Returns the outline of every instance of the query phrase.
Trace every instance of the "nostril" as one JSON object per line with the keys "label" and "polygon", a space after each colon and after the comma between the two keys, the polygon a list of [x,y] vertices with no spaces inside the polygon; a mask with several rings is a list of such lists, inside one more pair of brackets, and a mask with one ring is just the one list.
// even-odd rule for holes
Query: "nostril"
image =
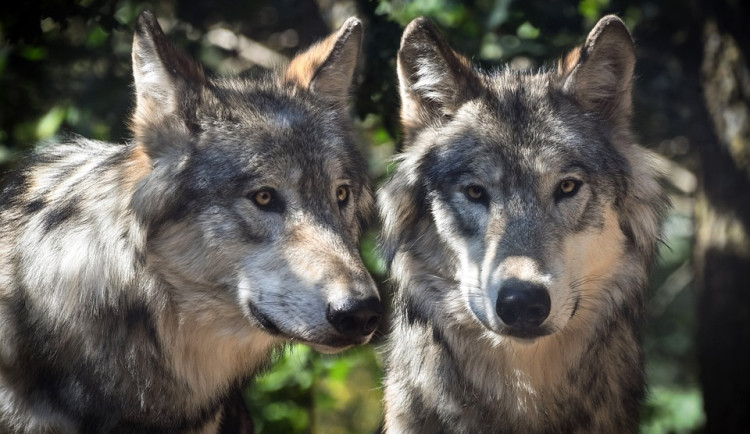
{"label": "nostril", "polygon": [[367,320],[365,324],[364,330],[367,334],[372,333],[376,329],[380,322],[382,314],[372,314]]}
{"label": "nostril", "polygon": [[521,328],[528,327],[537,327],[545,321],[549,314],[551,307],[551,303],[548,291],[544,286],[530,282],[522,281],[513,279],[504,283],[500,291],[496,307],[497,312],[502,321],[509,326]]}
{"label": "nostril", "polygon": [[328,307],[327,318],[337,331],[348,336],[355,337],[360,337],[369,335],[376,329],[380,322],[382,316],[383,308],[382,303],[375,297],[371,297],[363,300],[353,299],[349,299],[339,304],[330,304]]}

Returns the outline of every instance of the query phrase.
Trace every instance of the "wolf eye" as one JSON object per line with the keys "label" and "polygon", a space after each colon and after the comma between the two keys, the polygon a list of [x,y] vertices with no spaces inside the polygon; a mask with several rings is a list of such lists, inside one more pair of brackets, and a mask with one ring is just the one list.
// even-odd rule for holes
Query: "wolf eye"
{"label": "wolf eye", "polygon": [[350,195],[349,186],[344,185],[340,186],[336,189],[336,195],[339,205],[345,205],[348,201]]}
{"label": "wolf eye", "polygon": [[471,185],[466,188],[465,193],[468,199],[475,202],[482,202],[486,200],[486,191],[480,186],[475,185]]}
{"label": "wolf eye", "polygon": [[578,191],[582,183],[583,182],[573,179],[567,179],[560,182],[559,187],[557,193],[558,198],[571,197],[575,195]]}
{"label": "wolf eye", "polygon": [[265,207],[271,204],[274,198],[273,190],[267,189],[263,189],[254,193],[252,197],[254,202],[261,207]]}
{"label": "wolf eye", "polygon": [[247,198],[253,201],[258,208],[265,212],[283,213],[285,209],[285,201],[283,200],[283,196],[279,195],[275,189],[269,187],[265,187],[248,194]]}

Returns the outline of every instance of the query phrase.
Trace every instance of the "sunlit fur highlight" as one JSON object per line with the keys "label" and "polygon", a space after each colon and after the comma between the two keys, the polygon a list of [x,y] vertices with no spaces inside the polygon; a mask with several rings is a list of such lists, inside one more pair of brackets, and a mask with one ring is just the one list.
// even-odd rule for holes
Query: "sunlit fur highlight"
{"label": "sunlit fur highlight", "polygon": [[[557,70],[515,71],[507,68],[484,73],[463,67],[465,58],[453,52],[431,22],[419,18],[404,30],[398,63],[405,144],[396,169],[377,195],[383,228],[381,241],[394,291],[391,333],[385,356],[385,430],[390,433],[491,433],[636,432],[645,389],[641,333],[649,268],[654,260],[667,201],[647,152],[634,144],[630,123],[634,49],[628,31],[618,17],[606,16],[596,25],[583,45],[561,60]],[[543,287],[550,297],[550,311],[531,337],[516,337],[495,311],[500,290],[511,279]],[[561,181],[572,178],[582,183],[574,196],[564,197],[557,194]],[[469,185],[483,186],[487,200],[472,203],[465,190]]]}
{"label": "sunlit fur highlight", "polygon": [[[329,320],[331,306],[349,306],[365,299],[377,314],[379,294],[359,255],[359,238],[374,202],[364,161],[355,144],[346,101],[361,42],[361,23],[353,18],[323,45],[291,62],[307,64],[313,73],[304,84],[280,74],[256,78],[210,77],[191,59],[170,44],[153,15],[146,11],[138,20],[133,46],[136,105],[130,124],[134,139],[122,145],[73,137],[30,154],[0,192],[0,432],[17,434],[98,432],[167,433],[214,433],[227,426],[223,406],[251,377],[269,365],[273,349],[298,341],[330,354],[369,341],[373,331],[349,333]],[[252,199],[261,188],[273,192],[274,201],[261,208]],[[345,205],[338,202],[334,192],[344,183],[351,193]]]}

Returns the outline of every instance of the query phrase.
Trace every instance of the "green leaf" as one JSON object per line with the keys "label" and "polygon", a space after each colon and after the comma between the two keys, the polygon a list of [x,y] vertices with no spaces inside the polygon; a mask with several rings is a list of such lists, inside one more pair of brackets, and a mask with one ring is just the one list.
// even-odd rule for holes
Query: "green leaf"
{"label": "green leaf", "polygon": [[37,139],[45,139],[54,135],[59,129],[66,117],[67,107],[61,106],[55,106],[37,122],[35,133]]}
{"label": "green leaf", "polygon": [[641,433],[646,434],[673,433],[693,433],[703,426],[705,419],[701,392],[699,388],[682,389],[657,386],[650,389],[650,395],[647,402],[644,420],[641,427]]}
{"label": "green leaf", "polygon": [[90,48],[94,48],[103,46],[107,42],[109,38],[109,33],[105,31],[102,27],[97,25],[93,28],[89,34],[86,42],[86,46]]}
{"label": "green leaf", "polygon": [[47,56],[47,50],[45,47],[23,46],[20,50],[20,55],[25,58],[32,61],[39,61],[45,59]]}
{"label": "green leaf", "polygon": [[582,0],[579,4],[578,8],[579,12],[589,23],[593,23],[602,16],[603,10],[609,7],[610,1],[608,0]]}
{"label": "green leaf", "polygon": [[539,37],[541,32],[539,28],[534,27],[530,22],[526,21],[517,28],[517,34],[519,38],[528,39],[535,39]]}

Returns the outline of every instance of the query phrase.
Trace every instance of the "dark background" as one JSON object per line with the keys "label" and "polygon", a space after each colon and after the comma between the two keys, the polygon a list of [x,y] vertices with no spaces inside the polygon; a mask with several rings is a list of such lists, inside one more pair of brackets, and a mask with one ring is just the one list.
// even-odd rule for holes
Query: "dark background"
{"label": "dark background", "polygon": [[[427,15],[441,27],[452,44],[485,68],[508,63],[515,67],[547,67],[584,38],[598,17],[616,12],[632,30],[637,47],[634,127],[642,145],[653,150],[665,174],[664,183],[672,195],[674,207],[666,223],[664,244],[650,294],[646,349],[650,391],[642,425],[643,433],[686,432],[734,433],[750,428],[750,350],[750,138],[750,42],[748,2],[736,0],[639,1],[587,0],[566,2],[553,0],[427,0],[405,1],[330,0],[232,1],[41,0],[34,2],[6,2],[0,15],[0,173],[5,175],[23,153],[71,134],[112,141],[129,140],[128,117],[133,107],[130,53],[134,20],[143,8],[154,11],[171,39],[206,65],[211,74],[252,74],[257,70],[283,64],[291,55],[338,27],[348,16],[357,15],[365,21],[366,34],[352,109],[363,148],[368,153],[373,180],[381,181],[400,142],[395,75],[395,56],[403,26],[416,16]],[[301,346],[277,355],[277,363],[245,392],[245,399],[254,416],[257,432],[305,432],[338,433],[374,432],[382,419],[380,369],[376,349],[362,348],[337,356],[320,356]],[[372,231],[363,241],[363,254],[377,280],[384,281],[382,262],[375,252]]]}

